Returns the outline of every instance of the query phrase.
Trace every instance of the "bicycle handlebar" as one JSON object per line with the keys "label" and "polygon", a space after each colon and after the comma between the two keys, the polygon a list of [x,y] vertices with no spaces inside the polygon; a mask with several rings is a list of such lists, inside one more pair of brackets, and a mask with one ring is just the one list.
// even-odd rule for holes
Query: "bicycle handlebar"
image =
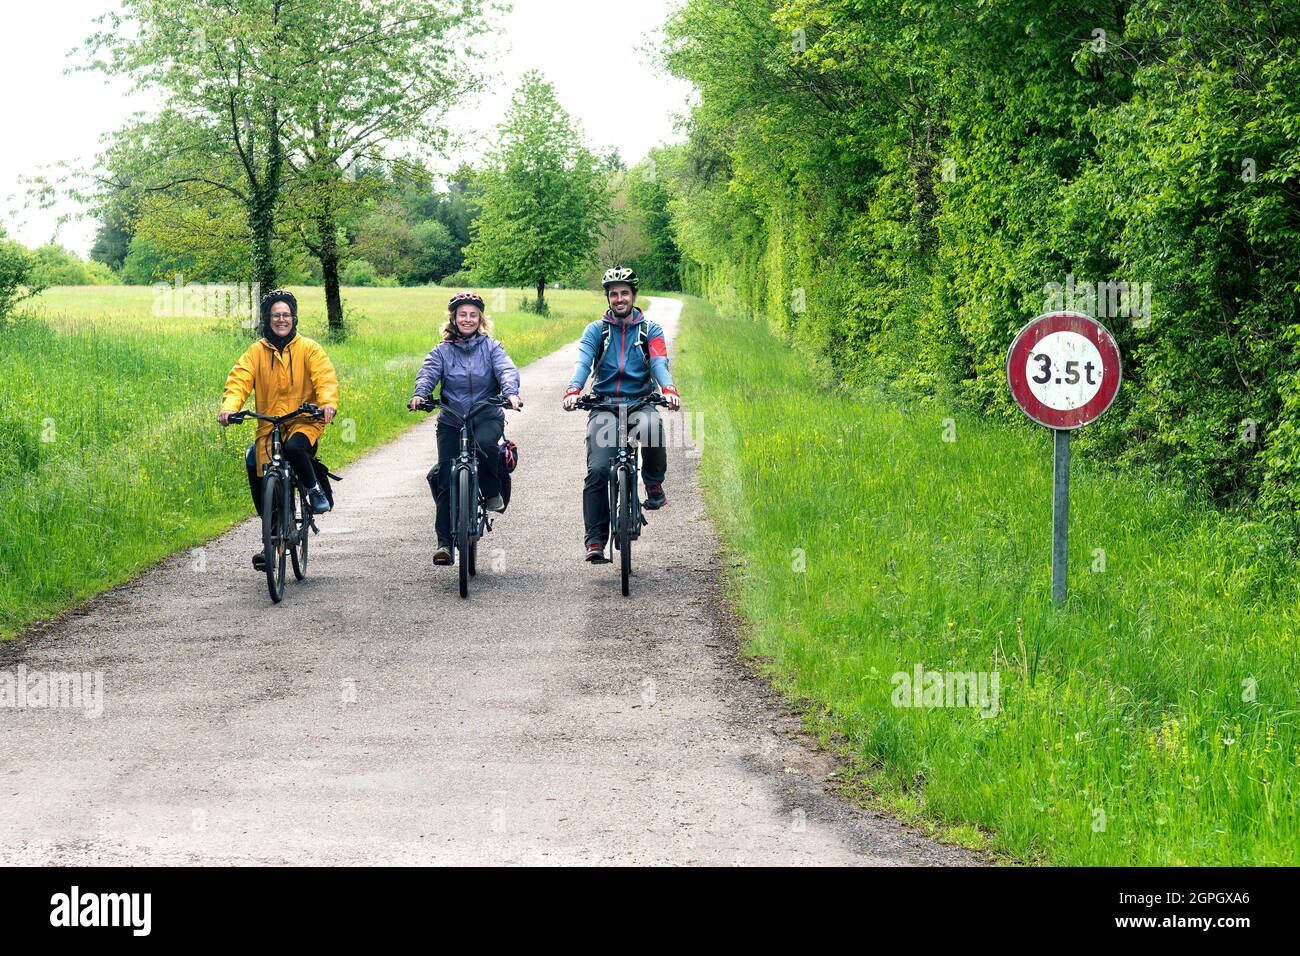
{"label": "bicycle handlebar", "polygon": [[316,419],[323,419],[323,414],[319,406],[311,403],[304,403],[300,408],[283,416],[265,416],[251,410],[243,410],[231,414],[228,419],[228,424],[238,424],[253,419],[281,424],[301,415],[306,415]]}
{"label": "bicycle handlebar", "polygon": [[575,402],[575,408],[585,410],[603,410],[617,413],[621,408],[626,408],[629,414],[649,405],[654,405],[664,407],[671,407],[669,402],[661,393],[653,393],[636,401],[626,402],[611,401],[606,398],[592,394],[581,395]]}
{"label": "bicycle handlebar", "polygon": [[[481,400],[473,405],[465,417],[461,416],[439,400],[435,400],[428,396],[417,396],[423,398],[423,403],[410,411],[431,412],[440,408],[444,409],[451,415],[461,421],[472,417],[484,408],[493,407],[498,407],[510,410],[514,410],[509,401],[504,395],[498,395],[490,398]],[[521,399],[519,409],[523,408],[523,403]]]}

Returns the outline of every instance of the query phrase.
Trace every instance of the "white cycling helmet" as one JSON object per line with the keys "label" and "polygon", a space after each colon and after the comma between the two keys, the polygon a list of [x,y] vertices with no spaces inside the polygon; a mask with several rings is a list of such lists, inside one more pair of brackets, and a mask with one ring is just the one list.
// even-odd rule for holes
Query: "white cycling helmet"
{"label": "white cycling helmet", "polygon": [[638,289],[638,278],[632,269],[616,265],[605,272],[602,278],[602,286],[607,292],[611,285],[620,283],[629,285],[635,293]]}

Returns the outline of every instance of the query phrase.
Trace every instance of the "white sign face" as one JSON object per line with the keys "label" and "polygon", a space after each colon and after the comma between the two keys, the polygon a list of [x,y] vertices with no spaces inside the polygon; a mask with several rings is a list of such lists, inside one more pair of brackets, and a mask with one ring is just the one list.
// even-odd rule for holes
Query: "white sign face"
{"label": "white sign face", "polygon": [[1044,336],[1031,351],[1025,365],[1026,379],[1034,397],[1051,409],[1065,411],[1080,408],[1086,405],[1096,396],[1102,385],[1104,364],[1100,351],[1087,336],[1071,331],[1057,331]]}

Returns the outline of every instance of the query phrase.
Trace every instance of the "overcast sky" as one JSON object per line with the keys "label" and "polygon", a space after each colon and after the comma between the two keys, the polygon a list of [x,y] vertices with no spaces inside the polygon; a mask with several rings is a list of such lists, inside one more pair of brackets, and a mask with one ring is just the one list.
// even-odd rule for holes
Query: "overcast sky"
{"label": "overcast sky", "polygon": [[[601,153],[616,145],[629,166],[655,145],[675,140],[672,115],[683,111],[691,88],[661,74],[646,51],[676,0],[515,0],[513,12],[499,25],[500,56],[491,93],[453,116],[458,128],[481,128],[488,135],[509,106],[510,96],[525,71],[539,68],[555,86],[562,106],[579,119],[591,145]],[[6,139],[0,154],[0,218],[11,236],[32,247],[56,239],[84,255],[93,241],[95,222],[83,220],[57,224],[58,215],[78,211],[66,204],[55,210],[41,210],[26,204],[20,178],[46,172],[59,161],[87,166],[98,151],[100,136],[120,126],[131,113],[151,108],[152,103],[131,98],[124,83],[107,84],[100,74],[63,73],[74,61],[67,54],[91,32],[93,17],[117,6],[115,0],[49,0],[43,4],[6,4],[4,29],[0,31],[0,124]]]}

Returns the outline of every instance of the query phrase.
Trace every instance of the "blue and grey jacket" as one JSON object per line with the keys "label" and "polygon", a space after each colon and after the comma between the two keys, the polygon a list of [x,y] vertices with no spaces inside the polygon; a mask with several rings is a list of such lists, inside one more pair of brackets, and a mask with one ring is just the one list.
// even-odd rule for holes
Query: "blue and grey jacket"
{"label": "blue and grey jacket", "polygon": [[[428,398],[438,384],[442,384],[441,400],[444,407],[463,417],[475,403],[498,394],[519,394],[519,372],[501,344],[487,335],[480,333],[468,339],[460,339],[441,342],[430,351],[417,375],[413,394]],[[504,418],[504,413],[499,407],[482,410],[477,418]],[[460,422],[439,411],[439,421],[458,426]]]}
{"label": "blue and grey jacket", "polygon": [[592,392],[604,398],[638,398],[650,392],[656,383],[665,391],[676,392],[669,369],[665,337],[662,329],[657,323],[647,320],[641,310],[634,308],[630,316],[621,322],[608,310],[601,319],[587,325],[579,343],[579,357],[569,386],[570,390],[582,388],[590,375],[594,378]]}

